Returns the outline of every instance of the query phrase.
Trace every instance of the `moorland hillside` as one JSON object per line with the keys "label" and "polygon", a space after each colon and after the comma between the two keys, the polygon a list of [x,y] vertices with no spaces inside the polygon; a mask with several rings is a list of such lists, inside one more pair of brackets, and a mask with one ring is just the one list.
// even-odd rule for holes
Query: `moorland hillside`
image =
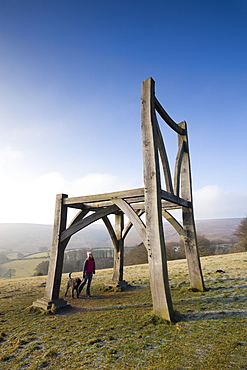
{"label": "moorland hillside", "polygon": [[[28,252],[36,252],[43,248],[47,248],[50,249],[52,238],[53,225],[31,224],[0,223],[0,252],[3,251]],[[108,232],[103,224],[93,224],[79,232],[72,237],[67,249],[82,248],[108,248],[112,246]],[[197,233],[204,235],[208,240],[219,239],[228,242],[232,240],[233,234],[240,222],[242,218],[230,218],[226,219],[202,220],[196,221]],[[169,242],[178,241],[179,237],[173,228],[168,223],[164,223],[166,241]],[[139,244],[141,241],[134,227],[129,233],[126,239],[126,246],[131,246]]]}

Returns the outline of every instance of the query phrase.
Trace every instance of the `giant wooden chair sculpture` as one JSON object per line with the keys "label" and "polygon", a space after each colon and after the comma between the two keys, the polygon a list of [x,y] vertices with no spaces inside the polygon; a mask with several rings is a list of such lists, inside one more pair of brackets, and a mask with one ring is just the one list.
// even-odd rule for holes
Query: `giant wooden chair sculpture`
{"label": "giant wooden chair sculpture", "polygon": [[[190,163],[186,122],[176,124],[168,115],[155,97],[154,81],[150,78],[142,83],[141,112],[143,149],[144,179],[144,188],[135,189],[110,193],[70,198],[64,194],[57,195],[56,202],[52,247],[45,293],[45,297],[33,302],[33,305],[47,309],[53,304],[60,307],[68,303],[59,297],[64,251],[72,235],[99,219],[103,220],[110,234],[114,248],[114,266],[112,280],[120,285],[123,280],[123,268],[124,240],[131,227],[135,227],[147,249],[150,273],[150,285],[152,294],[153,308],[155,314],[171,322],[174,316],[168,280],[168,275],[162,217],[166,218],[180,235],[184,243],[190,279],[190,285],[193,290],[205,290],[198,252],[193,210]],[[156,114],[157,112],[166,124],[175,131],[178,137],[178,148],[173,182],[164,143]],[[67,227],[67,211],[69,207],[79,209],[78,213],[71,223]],[[182,226],[168,210],[181,209],[183,221]],[[115,215],[115,227],[113,227],[108,217],[111,213]],[[166,190],[161,188],[161,174],[163,170]],[[124,216],[128,217],[128,221],[125,225]],[[144,213],[145,217],[141,218]]]}

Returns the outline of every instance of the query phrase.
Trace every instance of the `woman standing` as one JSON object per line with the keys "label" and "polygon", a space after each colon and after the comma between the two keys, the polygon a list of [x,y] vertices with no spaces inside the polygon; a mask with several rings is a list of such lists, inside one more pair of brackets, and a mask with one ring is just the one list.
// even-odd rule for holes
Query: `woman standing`
{"label": "woman standing", "polygon": [[78,294],[80,294],[82,290],[86,283],[87,283],[86,296],[89,297],[91,296],[90,291],[91,284],[92,280],[93,274],[95,274],[95,261],[91,252],[87,252],[87,257],[84,262],[83,271],[83,279],[78,289]]}

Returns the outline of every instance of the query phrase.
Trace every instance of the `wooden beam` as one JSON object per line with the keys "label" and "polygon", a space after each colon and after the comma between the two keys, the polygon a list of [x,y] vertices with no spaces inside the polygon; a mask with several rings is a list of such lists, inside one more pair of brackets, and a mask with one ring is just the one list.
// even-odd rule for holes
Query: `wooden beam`
{"label": "wooden beam", "polygon": [[105,217],[102,217],[103,222],[104,222],[107,229],[112,240],[114,248],[116,248],[117,244],[117,240],[115,232],[113,227],[110,221],[107,216],[103,216]]}
{"label": "wooden beam", "polygon": [[[125,226],[123,230],[123,239],[125,239],[128,233],[132,227],[133,225],[131,221],[129,220],[127,224]],[[135,212],[139,218],[140,218],[143,213],[144,213],[145,209],[136,209]],[[130,206],[134,209],[132,204],[132,206]]]}
{"label": "wooden beam", "polygon": [[157,129],[158,144],[159,152],[163,169],[164,176],[166,185],[166,190],[171,193],[174,194],[172,181],[169,163],[165,147],[163,139],[158,122],[157,118],[155,116],[156,131]]}
{"label": "wooden beam", "polygon": [[64,205],[70,206],[74,204],[87,203],[97,202],[106,201],[110,201],[114,198],[122,198],[126,199],[131,198],[140,197],[144,196],[144,189],[142,188],[137,188],[139,189],[134,189],[128,190],[109,193],[99,194],[84,196],[68,198],[65,200]]}
{"label": "wooden beam", "polygon": [[174,216],[173,216],[168,212],[166,210],[162,210],[162,214],[165,219],[171,224],[180,236],[183,241],[184,241],[184,230],[181,224],[176,220]]}
{"label": "wooden beam", "polygon": [[182,139],[179,143],[178,153],[177,153],[175,165],[174,178],[174,189],[175,195],[179,197],[180,195],[180,183],[181,173],[181,169],[183,158],[183,156],[185,152],[185,147],[184,142]]}
{"label": "wooden beam", "polygon": [[118,210],[117,206],[113,205],[112,207],[105,208],[97,210],[95,213],[70,226],[69,228],[62,232],[61,237],[61,241],[63,241],[75,234],[77,232],[81,230],[92,223],[104,217],[105,216],[115,212]]}
{"label": "wooden beam", "polygon": [[161,195],[163,200],[166,200],[173,203],[177,204],[177,205],[186,207],[190,208],[191,206],[191,202],[185,199],[179,197],[163,190],[161,190]]}
{"label": "wooden beam", "polygon": [[155,96],[155,108],[164,121],[176,132],[179,134],[184,135],[184,131],[182,127],[181,127],[176,123],[172,120],[172,119],[164,109],[159,102]]}
{"label": "wooden beam", "polygon": [[122,199],[120,199],[116,198],[114,201],[115,204],[124,212],[136,229],[136,230],[141,238],[145,246],[147,246],[146,237],[146,230],[145,226],[143,222],[133,209],[127,202]]}
{"label": "wooden beam", "polygon": [[86,210],[83,210],[79,212],[78,213],[73,219],[70,223],[68,227],[70,227],[74,224],[75,224],[86,216],[89,211],[89,209],[84,209]]}

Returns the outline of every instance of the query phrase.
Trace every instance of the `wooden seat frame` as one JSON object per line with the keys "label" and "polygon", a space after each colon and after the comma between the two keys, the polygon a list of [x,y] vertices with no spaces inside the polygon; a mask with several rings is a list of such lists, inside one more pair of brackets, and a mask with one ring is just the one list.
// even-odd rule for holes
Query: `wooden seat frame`
{"label": "wooden seat frame", "polygon": [[[133,225],[134,226],[147,250],[150,274],[150,284],[152,296],[154,314],[172,322],[174,318],[174,313],[168,279],[167,262],[163,226],[163,217],[173,226],[183,240],[188,266],[190,281],[190,285],[193,290],[205,291],[198,250],[193,210],[191,175],[188,140],[186,121],[176,124],[163,108],[155,96],[155,81],[150,78],[142,83],[141,109],[144,179],[144,187],[141,188],[102,194],[69,198],[67,194],[60,194],[56,196],[56,202],[52,246],[46,288],[44,297],[35,301],[32,305],[48,309],[53,305],[60,307],[68,304],[59,295],[61,281],[64,251],[70,240],[71,236],[96,221],[102,219],[110,235],[114,249],[114,264],[112,281],[119,285],[123,280],[124,239]],[[157,112],[165,125],[166,123],[178,136],[178,147],[173,182],[163,139],[157,117]],[[71,223],[67,226],[67,214],[68,208],[78,209],[78,213]],[[182,209],[182,224],[169,212],[174,209]],[[112,214],[115,215],[115,225],[113,226],[108,216]],[[161,178],[162,173],[164,177],[166,189],[162,189]],[[124,222],[124,215],[128,218],[128,223]]]}

